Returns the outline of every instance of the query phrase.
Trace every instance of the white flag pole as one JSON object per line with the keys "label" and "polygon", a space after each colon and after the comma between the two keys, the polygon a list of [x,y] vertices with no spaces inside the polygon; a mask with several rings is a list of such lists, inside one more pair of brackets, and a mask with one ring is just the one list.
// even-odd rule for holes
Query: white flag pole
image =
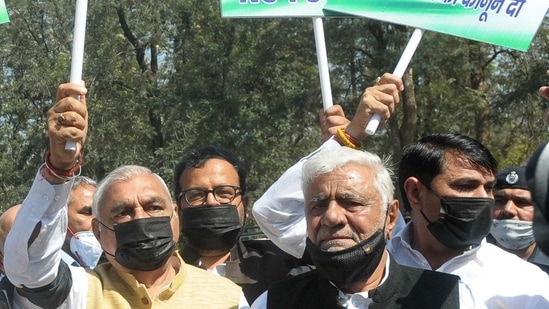
{"label": "white flag pole", "polygon": [[324,110],[325,110],[333,105],[333,103],[329,73],[327,55],[326,48],[323,25],[322,17],[314,17],[313,20],[314,31],[316,47],[318,65],[323,103]]}
{"label": "white flag pole", "polygon": [[[415,52],[422,38],[424,30],[420,29],[415,29],[398,63],[393,72],[394,75],[400,78],[404,75],[405,71]],[[374,135],[379,125],[382,117],[378,114],[374,114],[369,121],[365,131],[369,135]]]}
{"label": "white flag pole", "polygon": [[[75,17],[72,52],[70,79],[70,83],[81,85],[82,77],[82,72],[84,52],[84,48],[86,24],[87,6],[88,0],[77,0],[76,3]],[[65,145],[65,150],[76,151],[76,142],[72,141],[67,141]]]}

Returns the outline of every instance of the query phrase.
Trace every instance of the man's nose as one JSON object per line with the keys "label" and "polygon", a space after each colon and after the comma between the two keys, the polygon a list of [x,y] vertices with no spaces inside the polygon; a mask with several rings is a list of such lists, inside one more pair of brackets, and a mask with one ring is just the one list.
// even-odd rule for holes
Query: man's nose
{"label": "man's nose", "polygon": [[213,192],[207,192],[206,195],[205,205],[210,206],[214,206],[219,205],[221,204],[217,201]]}
{"label": "man's nose", "polygon": [[337,226],[341,224],[345,224],[346,218],[345,214],[346,210],[335,202],[336,201],[331,201],[327,207],[325,212],[323,213],[321,221],[321,224],[331,227]]}
{"label": "man's nose", "polygon": [[150,216],[147,212],[142,209],[144,208],[139,208],[141,207],[135,209],[134,219],[136,219],[149,218]]}
{"label": "man's nose", "polygon": [[516,206],[512,200],[508,200],[505,204],[502,210],[502,216],[501,214],[502,219],[516,219],[518,215]]}

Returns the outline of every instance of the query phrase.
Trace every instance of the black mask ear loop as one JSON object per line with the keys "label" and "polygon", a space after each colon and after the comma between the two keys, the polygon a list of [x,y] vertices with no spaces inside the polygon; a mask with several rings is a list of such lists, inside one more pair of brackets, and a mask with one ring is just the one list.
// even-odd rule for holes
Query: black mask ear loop
{"label": "black mask ear loop", "polygon": [[423,217],[428,223],[428,224],[432,224],[432,221],[429,220],[424,213],[422,209],[420,212]]}
{"label": "black mask ear loop", "polygon": [[[432,188],[420,180],[419,181],[420,183],[427,188],[428,191],[438,198],[442,203],[443,199],[443,198],[438,195]],[[420,212],[424,219],[430,224],[432,224],[432,221],[427,218],[422,209]],[[441,210],[442,210],[444,214],[445,212],[441,202]],[[440,214],[440,209],[439,212]]]}
{"label": "black mask ear loop", "polygon": [[387,226],[387,222],[388,216],[390,209],[390,203],[387,203],[386,206],[386,210],[385,215],[386,215],[384,219],[384,225],[382,231],[385,236],[386,239],[387,237],[386,230]]}
{"label": "black mask ear loop", "polygon": [[[384,221],[384,225],[382,231],[383,234],[382,234],[384,237],[386,241],[388,237],[387,236],[386,230],[387,224],[388,215],[390,210],[390,203],[385,204],[387,205],[385,215],[386,215]],[[373,290],[375,291],[374,292],[372,296],[372,299],[376,299],[377,292],[377,288]]]}
{"label": "black mask ear loop", "polygon": [[100,218],[96,218],[97,220],[100,224],[101,225],[109,230],[114,232],[114,228],[109,227],[100,220],[98,219]]}
{"label": "black mask ear loop", "polygon": [[[109,227],[100,220],[98,219],[100,218],[96,218],[96,219],[99,223],[101,225],[107,229],[113,232],[114,232],[114,228],[111,228]],[[106,250],[105,249],[101,243],[100,242],[101,248],[105,253],[105,254],[109,255],[113,257],[116,257],[114,256],[116,255],[112,254]]]}

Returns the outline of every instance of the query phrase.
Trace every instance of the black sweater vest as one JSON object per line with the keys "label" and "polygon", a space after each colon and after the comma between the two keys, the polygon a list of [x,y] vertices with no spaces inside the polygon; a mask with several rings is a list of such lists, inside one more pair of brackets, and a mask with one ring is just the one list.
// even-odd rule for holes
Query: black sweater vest
{"label": "black sweater vest", "polygon": [[[375,290],[369,291],[369,297],[374,300],[367,308],[371,309],[380,308],[393,308],[442,309],[459,308],[458,276],[427,270],[418,269],[399,265],[391,258],[389,273],[387,280]],[[330,282],[319,275],[318,271],[314,270],[274,284],[268,290],[267,309],[278,308],[284,309],[297,308],[301,309],[306,308],[325,309],[342,308],[337,304],[338,290]]]}

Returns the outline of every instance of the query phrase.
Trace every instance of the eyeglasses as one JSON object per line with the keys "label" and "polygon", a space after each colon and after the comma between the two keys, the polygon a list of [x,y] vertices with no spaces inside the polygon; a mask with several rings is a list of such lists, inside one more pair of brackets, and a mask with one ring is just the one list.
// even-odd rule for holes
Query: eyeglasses
{"label": "eyeglasses", "polygon": [[213,193],[214,197],[216,201],[222,204],[228,204],[232,202],[241,191],[240,187],[236,186],[228,185],[223,185],[214,188],[210,190],[206,190],[197,188],[186,190],[181,192],[178,197],[179,202],[183,196],[188,205],[193,206],[202,206],[206,203],[207,197],[209,193]]}

